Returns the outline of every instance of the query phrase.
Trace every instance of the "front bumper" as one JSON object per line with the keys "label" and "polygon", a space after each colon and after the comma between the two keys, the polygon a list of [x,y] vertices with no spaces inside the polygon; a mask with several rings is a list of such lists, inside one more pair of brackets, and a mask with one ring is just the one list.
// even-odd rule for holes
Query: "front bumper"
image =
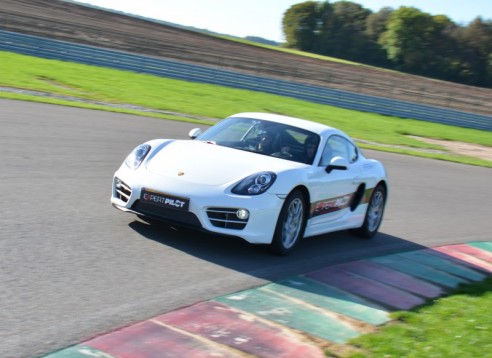
{"label": "front bumper", "polygon": [[[227,187],[221,186],[210,186],[186,182],[163,177],[147,172],[143,174],[138,171],[133,171],[123,166],[114,175],[111,200],[112,205],[120,210],[192,228],[225,235],[239,237],[250,243],[270,244],[272,239],[279,214],[284,201],[276,195],[267,193],[255,196],[243,196],[230,193]],[[153,204],[141,200],[142,189],[150,190],[172,196],[190,199],[187,211],[185,211]],[[237,212],[241,209],[245,209],[250,213],[247,219],[238,217]]]}

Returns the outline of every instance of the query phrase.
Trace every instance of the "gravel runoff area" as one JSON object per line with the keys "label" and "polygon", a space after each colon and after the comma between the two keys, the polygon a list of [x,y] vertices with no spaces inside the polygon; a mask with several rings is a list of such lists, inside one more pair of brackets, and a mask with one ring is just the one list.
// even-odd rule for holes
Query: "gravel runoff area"
{"label": "gravel runoff area", "polygon": [[475,144],[460,142],[440,140],[427,138],[418,137],[412,136],[413,138],[432,144],[436,144],[444,147],[451,152],[456,154],[483,159],[487,160],[492,161],[492,147]]}
{"label": "gravel runoff area", "polygon": [[266,76],[353,92],[455,109],[477,114],[492,115],[492,89],[473,87],[385,70],[362,65],[354,65],[311,58],[240,43],[156,22],[58,0],[0,0],[0,29],[137,53],[227,69],[262,76]]}

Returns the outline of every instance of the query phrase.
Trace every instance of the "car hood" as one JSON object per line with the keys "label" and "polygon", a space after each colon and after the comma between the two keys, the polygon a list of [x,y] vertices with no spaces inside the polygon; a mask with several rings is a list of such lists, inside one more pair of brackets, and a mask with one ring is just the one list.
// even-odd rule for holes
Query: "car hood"
{"label": "car hood", "polygon": [[301,164],[286,160],[212,144],[198,141],[180,140],[167,143],[162,148],[151,154],[146,164],[147,171],[161,176],[196,184],[217,186],[225,184],[242,179],[249,175],[266,170],[278,173],[282,171],[302,166]]}

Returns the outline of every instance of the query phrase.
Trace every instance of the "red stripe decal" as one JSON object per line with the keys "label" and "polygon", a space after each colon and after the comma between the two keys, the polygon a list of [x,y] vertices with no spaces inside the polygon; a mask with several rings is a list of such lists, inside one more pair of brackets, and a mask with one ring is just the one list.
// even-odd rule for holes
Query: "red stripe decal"
{"label": "red stripe decal", "polygon": [[351,204],[354,193],[348,194],[333,198],[326,199],[312,203],[311,206],[311,217],[314,217],[341,210],[347,208]]}

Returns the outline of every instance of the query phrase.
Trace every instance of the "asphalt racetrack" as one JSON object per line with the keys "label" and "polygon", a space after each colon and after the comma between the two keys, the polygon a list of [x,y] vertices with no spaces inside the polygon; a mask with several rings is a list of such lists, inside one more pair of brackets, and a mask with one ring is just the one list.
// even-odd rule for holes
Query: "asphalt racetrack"
{"label": "asphalt racetrack", "polygon": [[362,240],[343,232],[306,239],[290,257],[274,257],[260,246],[250,245],[240,240],[228,239],[161,225],[150,226],[131,215],[113,209],[109,203],[112,175],[127,155],[136,145],[153,138],[186,138],[188,131],[198,125],[121,114],[10,100],[0,100],[1,203],[0,228],[0,356],[22,358],[39,356],[104,333],[183,306],[333,264],[398,252],[449,244],[491,240],[492,170],[484,168],[364,150],[366,155],[382,160],[388,169],[390,180],[390,196],[380,234],[372,240]]}

